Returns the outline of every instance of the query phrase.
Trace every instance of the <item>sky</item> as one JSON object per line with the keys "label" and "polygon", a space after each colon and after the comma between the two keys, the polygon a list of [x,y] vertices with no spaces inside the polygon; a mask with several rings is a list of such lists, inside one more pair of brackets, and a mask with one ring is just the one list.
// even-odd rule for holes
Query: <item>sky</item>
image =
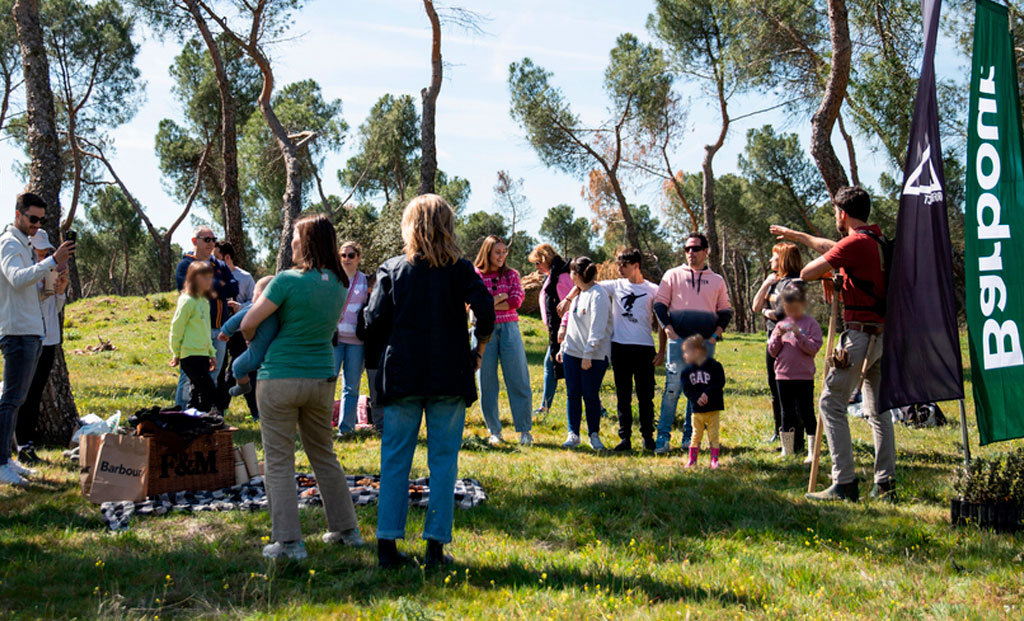
{"label": "sky", "polygon": [[[493,191],[497,171],[505,170],[524,181],[524,190],[534,211],[525,228],[535,237],[547,208],[563,203],[573,205],[578,215],[591,216],[581,192],[585,180],[545,168],[526,140],[522,131],[509,115],[508,65],[527,56],[553,73],[553,80],[585,122],[598,123],[608,117],[608,102],[602,87],[604,69],[617,36],[628,31],[645,41],[652,41],[645,25],[653,0],[517,0],[513,2],[465,0],[460,4],[487,17],[480,35],[447,30],[443,35],[444,81],[437,104],[437,144],[440,169],[468,179],[473,187],[467,211],[495,211]],[[343,115],[351,129],[344,149],[328,157],[323,171],[328,193],[344,196],[335,174],[352,155],[357,142],[355,131],[377,99],[387,93],[412,95],[418,103],[420,91],[430,80],[430,28],[420,0],[311,0],[296,16],[288,39],[269,48],[279,86],[311,77],[321,85],[325,99],[342,99]],[[171,224],[182,208],[165,188],[153,147],[160,119],[183,120],[183,112],[171,93],[170,63],[181,47],[174,40],[161,40],[143,27],[137,34],[141,47],[137,61],[145,86],[145,100],[134,119],[110,132],[116,150],[112,163],[158,227]],[[719,126],[717,114],[697,84],[679,82],[676,87],[690,103],[687,132],[674,153],[674,165],[688,172],[699,171],[704,144],[713,141]],[[747,129],[771,123],[778,131],[797,132],[806,151],[809,137],[809,118],[790,117],[778,110],[743,119],[732,126],[725,146],[715,158],[716,174],[735,172]],[[16,174],[14,162],[25,157],[9,140],[0,141],[0,189],[22,188],[25,182]],[[858,136],[858,158],[863,179],[873,183],[888,164],[870,140]],[[628,191],[630,202],[650,204],[660,217],[661,185],[653,182]],[[729,106],[736,116],[766,107],[762,95],[736,97]],[[940,42],[940,72],[963,71],[946,41]],[[191,227],[181,226],[174,240],[187,247]]]}

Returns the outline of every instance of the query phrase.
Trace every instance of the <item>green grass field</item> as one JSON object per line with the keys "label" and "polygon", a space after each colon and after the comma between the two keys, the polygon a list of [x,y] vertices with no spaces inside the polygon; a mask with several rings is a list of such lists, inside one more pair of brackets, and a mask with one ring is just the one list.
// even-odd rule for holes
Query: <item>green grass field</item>
{"label": "green grass field", "polygon": [[[318,540],[325,524],[320,510],[302,512],[310,558],[302,564],[270,566],[259,553],[270,526],[268,514],[226,513],[134,520],[129,533],[107,534],[96,508],[80,498],[75,468],[53,450],[44,454],[50,462],[28,490],[0,488],[0,617],[137,619],[210,617],[305,618],[732,618],[1020,618],[1024,597],[1024,538],[949,527],[950,476],[960,456],[955,404],[943,404],[951,425],[937,430],[897,429],[900,506],[868,503],[819,506],[803,501],[808,469],[799,462],[781,463],[776,451],[761,442],[770,425],[760,336],[734,336],[722,344],[718,354],[729,375],[721,471],[684,471],[679,450],[668,457],[603,455],[557,448],[565,434],[563,388],[550,416],[535,429],[536,447],[491,449],[472,441],[461,455],[461,475],[482,480],[491,498],[485,506],[455,513],[455,569],[443,574],[411,569],[386,574],[375,569],[375,507],[357,509],[367,547],[359,550],[327,548]],[[170,295],[147,298],[95,298],[71,305],[67,313],[67,351],[109,338],[119,351],[67,357],[80,411],[107,415],[171,401],[177,371],[167,367],[166,334],[172,307]],[[348,472],[378,472],[379,438],[368,433],[337,443],[337,453]],[[535,395],[540,391],[544,333],[538,320],[523,319]],[[867,492],[873,450],[866,421],[852,420],[858,468]],[[239,409],[228,418],[242,429],[237,440],[259,442],[258,430]],[[423,511],[413,509],[406,550],[419,554]],[[485,435],[478,407],[468,413],[466,438]],[[604,403],[614,412],[611,374],[603,386]],[[603,421],[604,442],[614,442],[615,420]],[[414,463],[414,474],[427,474],[423,446]],[[1009,444],[978,450],[972,421],[971,437],[978,455],[1011,448]],[[502,416],[510,427],[506,401]]]}

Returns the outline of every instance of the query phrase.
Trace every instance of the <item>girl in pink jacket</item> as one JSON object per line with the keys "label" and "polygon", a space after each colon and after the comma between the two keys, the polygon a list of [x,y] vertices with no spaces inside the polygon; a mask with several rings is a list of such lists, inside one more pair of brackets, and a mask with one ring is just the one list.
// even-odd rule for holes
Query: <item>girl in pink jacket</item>
{"label": "girl in pink jacket", "polygon": [[806,314],[806,297],[802,281],[790,281],[780,294],[786,318],[777,324],[769,339],[767,352],[775,358],[775,372],[782,412],[782,427],[780,431],[783,458],[803,450],[806,433],[808,452],[808,462],[811,458],[816,425],[814,395],[815,357],[822,345],[822,334],[820,326],[814,318]]}

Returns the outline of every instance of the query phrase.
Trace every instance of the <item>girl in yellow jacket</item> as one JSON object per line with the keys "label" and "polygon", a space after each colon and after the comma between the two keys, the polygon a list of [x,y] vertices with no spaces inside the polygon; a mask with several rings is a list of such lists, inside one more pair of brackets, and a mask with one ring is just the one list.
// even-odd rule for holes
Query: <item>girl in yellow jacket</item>
{"label": "girl in yellow jacket", "polygon": [[210,334],[210,306],[208,299],[213,287],[214,272],[210,263],[196,261],[189,266],[182,293],[178,300],[170,331],[171,367],[179,365],[191,384],[191,392],[187,406],[206,413],[213,408],[217,389],[210,373],[216,368],[216,352]]}

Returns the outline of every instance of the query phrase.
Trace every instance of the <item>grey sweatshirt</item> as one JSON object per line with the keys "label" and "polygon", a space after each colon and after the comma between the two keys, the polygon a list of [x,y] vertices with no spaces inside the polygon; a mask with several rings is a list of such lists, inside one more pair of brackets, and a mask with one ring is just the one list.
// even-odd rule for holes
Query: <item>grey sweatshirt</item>
{"label": "grey sweatshirt", "polygon": [[612,301],[609,291],[596,282],[591,288],[580,293],[573,301],[570,309],[563,318],[563,324],[567,329],[566,336],[561,346],[561,353],[582,359],[599,360],[610,358],[611,339],[613,334],[612,309]]}

